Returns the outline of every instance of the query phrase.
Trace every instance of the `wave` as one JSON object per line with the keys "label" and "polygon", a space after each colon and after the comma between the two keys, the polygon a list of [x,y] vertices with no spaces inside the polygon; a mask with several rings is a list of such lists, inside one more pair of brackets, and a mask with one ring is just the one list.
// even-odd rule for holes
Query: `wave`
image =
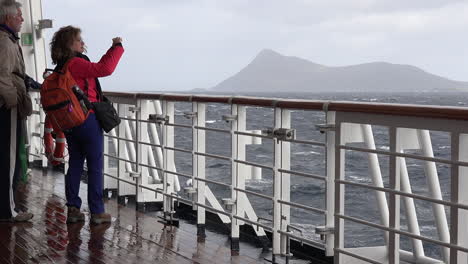
{"label": "wave", "polygon": [[295,152],[291,154],[296,155],[305,155],[303,156],[312,155],[321,155],[323,154],[318,152],[312,151],[304,151],[302,152]]}

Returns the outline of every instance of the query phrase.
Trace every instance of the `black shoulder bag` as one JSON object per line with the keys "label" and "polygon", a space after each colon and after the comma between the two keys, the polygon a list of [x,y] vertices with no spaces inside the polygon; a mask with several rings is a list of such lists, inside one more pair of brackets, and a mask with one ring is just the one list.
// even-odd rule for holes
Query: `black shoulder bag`
{"label": "black shoulder bag", "polygon": [[120,124],[121,120],[116,110],[113,106],[111,101],[103,95],[100,84],[98,79],[96,77],[96,86],[100,100],[99,102],[93,102],[92,107],[95,113],[96,117],[100,124],[103,130],[107,133]]}

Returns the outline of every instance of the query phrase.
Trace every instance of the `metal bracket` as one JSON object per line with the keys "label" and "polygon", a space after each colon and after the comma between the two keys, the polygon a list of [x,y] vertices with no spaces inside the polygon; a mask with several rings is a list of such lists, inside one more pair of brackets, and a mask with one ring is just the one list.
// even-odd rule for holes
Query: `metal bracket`
{"label": "metal bracket", "polygon": [[262,134],[281,140],[293,140],[296,138],[295,129],[281,128],[268,128],[270,129],[266,129],[262,130]]}
{"label": "metal bracket", "polygon": [[185,187],[184,190],[185,193],[188,194],[192,194],[197,192],[197,189],[192,187]]}
{"label": "metal bracket", "polygon": [[231,122],[237,120],[237,115],[222,115],[222,120],[224,120],[226,122]]}
{"label": "metal bracket", "polygon": [[334,227],[320,226],[319,226],[315,228],[315,233],[320,235],[320,239],[323,240],[325,240],[326,235],[330,235],[334,233]]}
{"label": "metal bracket", "polygon": [[236,202],[234,202],[236,201],[230,198],[222,198],[222,202],[226,209],[230,211],[232,210],[232,208]]}
{"label": "metal bracket", "polygon": [[133,113],[140,111],[140,107],[134,106],[130,106],[129,105],[128,110]]}
{"label": "metal bracket", "polygon": [[183,114],[185,118],[190,119],[192,119],[196,117],[197,116],[197,112],[184,112]]}
{"label": "metal bracket", "polygon": [[134,178],[140,178],[141,176],[141,172],[127,171],[127,172],[129,175],[129,177]]}
{"label": "metal bracket", "polygon": [[184,193],[188,194],[189,197],[193,200],[197,199],[195,198],[197,194],[197,189],[193,187],[184,187]]}
{"label": "metal bracket", "polygon": [[330,131],[335,131],[335,124],[317,124],[315,125],[316,129],[320,131],[320,133],[324,133]]}
{"label": "metal bracket", "polygon": [[148,121],[153,122],[160,124],[164,123],[165,124],[169,122],[169,116],[165,115],[167,116],[156,114],[150,114],[148,117]]}

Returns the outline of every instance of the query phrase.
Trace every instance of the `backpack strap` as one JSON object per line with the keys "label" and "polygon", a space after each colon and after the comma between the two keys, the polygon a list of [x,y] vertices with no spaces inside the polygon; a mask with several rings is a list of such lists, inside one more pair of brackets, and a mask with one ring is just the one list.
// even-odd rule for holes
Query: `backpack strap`
{"label": "backpack strap", "polygon": [[96,86],[97,92],[98,90],[98,95],[99,101],[103,101],[104,99],[102,98],[104,98],[100,83],[98,79],[99,78],[95,78]]}

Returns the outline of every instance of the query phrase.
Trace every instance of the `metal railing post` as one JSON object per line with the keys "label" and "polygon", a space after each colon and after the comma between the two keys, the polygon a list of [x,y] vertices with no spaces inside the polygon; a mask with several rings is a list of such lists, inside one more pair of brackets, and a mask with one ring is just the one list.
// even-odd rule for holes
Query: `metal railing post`
{"label": "metal railing post", "polygon": [[[173,171],[171,164],[174,164],[174,151],[166,148],[174,148],[174,127],[169,125],[163,124],[163,162],[164,164],[163,169],[169,171]],[[163,184],[163,190],[165,194],[173,195],[174,190],[174,175],[164,171]],[[168,122],[173,124],[174,120],[174,102],[163,101],[163,114],[168,117]],[[165,215],[172,215],[173,211],[173,198],[164,195],[164,211]]]}
{"label": "metal railing post", "polygon": [[[126,150],[125,143],[126,142],[121,139],[125,138],[125,127],[123,123],[122,121],[118,127],[118,146],[117,144],[118,153],[119,157],[127,157],[128,160],[128,155]],[[118,171],[117,175],[118,179],[120,179],[125,175],[126,168],[129,164],[123,160],[119,160],[118,163]],[[118,196],[121,196],[123,187],[122,186],[123,183],[119,180],[118,180],[117,185],[117,192]],[[118,110],[119,116],[122,116],[126,109],[125,110],[125,105],[121,104],[118,104]]]}
{"label": "metal railing post", "polygon": [[[201,129],[194,129],[193,133],[194,151],[201,153],[205,153],[206,146],[205,139],[205,131]],[[196,126],[205,127],[205,115],[206,105],[201,103],[193,103],[193,110],[196,114],[193,121]],[[204,207],[198,205],[197,210],[197,235],[201,238],[205,238],[205,223],[206,211]],[[193,175],[195,175],[201,179],[205,179],[205,156],[199,155],[194,155],[194,162],[193,164],[194,168]],[[201,181],[193,181],[193,185],[197,190],[197,203],[200,204],[205,205],[206,197],[205,182]]]}
{"label": "metal railing post", "polygon": [[[281,141],[277,140],[279,139],[275,137],[273,139],[274,158],[273,165],[274,163],[273,172],[273,198],[274,196],[273,205],[273,247],[272,251],[273,257],[272,261],[275,262],[275,258],[281,254],[281,245],[282,235],[277,231],[281,230],[281,225],[282,221],[281,216],[281,204],[277,201],[281,199],[281,185],[282,181],[281,174],[278,170],[281,168]],[[274,121],[274,128],[281,127],[282,115],[282,108],[275,108],[274,111],[275,120]]]}
{"label": "metal railing post", "polygon": [[[390,192],[389,197],[389,227],[393,229],[400,230],[400,196]],[[399,192],[400,188],[400,167],[399,162],[401,158],[391,155],[389,158],[389,180],[390,188]],[[393,232],[389,232],[388,254],[389,260],[389,264],[400,264],[400,235],[392,231]],[[390,149],[391,152],[400,152],[400,146],[398,138],[397,127],[389,127]]]}
{"label": "metal railing post", "polygon": [[[280,141],[281,147],[281,154],[280,163],[281,169],[290,170],[291,148],[291,143],[283,141]],[[280,199],[283,201],[290,202],[291,177],[289,173],[280,172],[281,178],[281,194]],[[281,204],[281,231],[288,233],[289,226],[291,221],[290,218],[290,206],[286,204]],[[281,123],[277,125],[275,123],[275,127],[285,128],[287,129],[291,128],[291,110],[281,109]],[[281,235],[281,254],[285,256],[287,255],[289,237],[285,235]]]}
{"label": "metal railing post", "polygon": [[[237,117],[231,121],[231,127],[230,131],[231,137],[231,177],[232,181],[231,186],[231,198],[233,202],[232,211],[232,216],[240,216],[241,209],[239,208],[238,197],[239,191],[235,190],[239,185],[239,166],[241,165],[234,161],[238,158],[238,151],[239,143],[238,141],[239,135],[235,134],[236,131],[238,131],[238,111],[239,106],[232,103],[231,108],[231,115]],[[231,252],[239,252],[239,234],[240,224],[238,219],[232,217],[231,224]]]}
{"label": "metal railing post", "polygon": [[[145,182],[147,182],[148,172],[147,168],[140,165],[142,164],[144,159],[147,160],[148,156],[147,151],[148,146],[144,146],[139,142],[147,142],[147,122],[140,122],[143,116],[148,116],[147,109],[147,101],[144,99],[138,99],[137,102],[135,112],[135,150],[136,158],[135,156],[136,165],[135,176],[134,174],[136,184],[135,188],[136,196],[136,200],[137,208],[144,211],[144,206],[145,200],[143,190],[140,186]],[[142,171],[145,170],[145,173]]]}
{"label": "metal railing post", "polygon": [[[451,205],[450,211],[451,221],[451,243],[464,247],[468,247],[468,225],[466,224],[468,221],[468,210],[459,209]],[[464,166],[458,166],[452,165],[451,170],[451,201],[463,204],[468,204],[468,193],[466,190],[466,186],[468,186],[468,167]],[[453,132],[451,135],[451,159],[466,162],[468,161],[468,134],[461,134],[457,132]],[[459,251],[452,249],[450,253],[451,261],[450,263],[464,264],[468,264],[468,253]]]}
{"label": "metal railing post", "polygon": [[[335,199],[334,197],[335,205],[335,214],[340,215],[344,215],[344,205],[345,205],[344,201],[345,185],[342,184],[336,181],[345,179],[345,150],[340,148],[341,145],[344,144],[344,134],[341,128],[341,120],[335,119],[335,139],[336,143],[335,150]],[[334,240],[335,244],[334,246],[335,250],[344,248],[344,219],[339,217],[335,217],[335,225]],[[339,264],[343,264],[343,258],[339,252],[335,252],[334,257],[334,263]]]}
{"label": "metal railing post", "polygon": [[[326,185],[326,197],[325,201],[326,205],[326,216],[325,223],[327,229],[333,229],[335,224],[335,219],[334,215],[335,211],[335,182],[334,184],[335,176],[335,130],[331,129],[325,132],[326,139],[326,174],[327,178]],[[331,232],[325,236],[325,256],[333,256],[334,240],[334,232]],[[335,125],[335,112],[326,111],[326,120],[328,125]]]}

